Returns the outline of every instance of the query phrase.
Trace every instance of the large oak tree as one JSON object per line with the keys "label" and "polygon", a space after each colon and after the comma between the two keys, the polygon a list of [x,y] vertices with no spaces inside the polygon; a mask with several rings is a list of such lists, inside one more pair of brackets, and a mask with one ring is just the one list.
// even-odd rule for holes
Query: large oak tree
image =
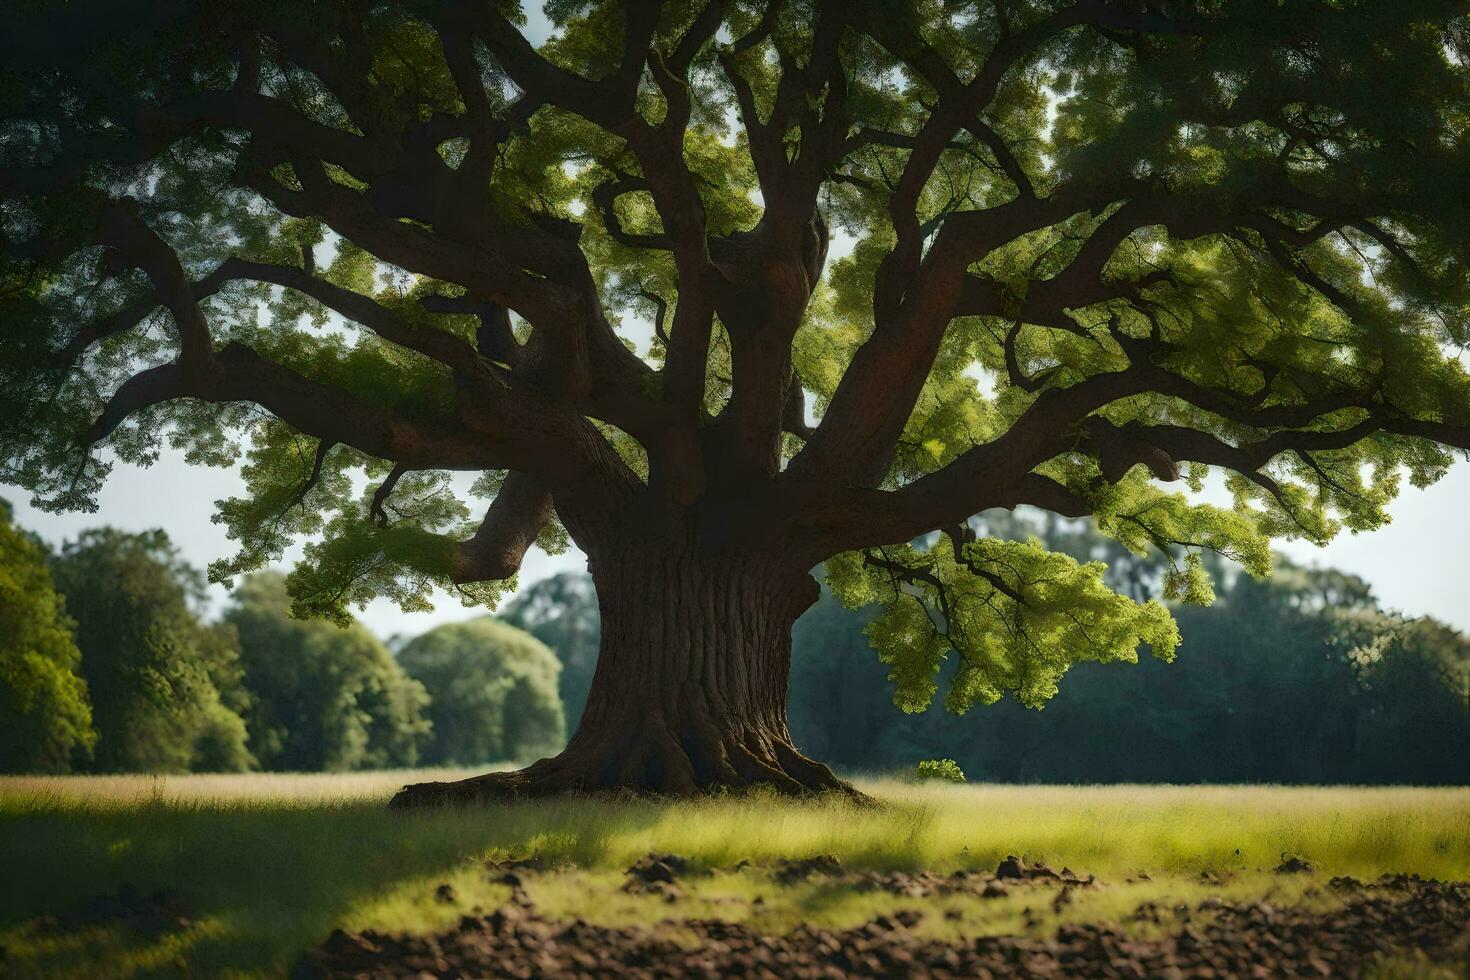
{"label": "large oak tree", "polygon": [[[150,461],[167,441],[198,463],[231,464],[244,446],[247,495],[219,506],[240,553],[212,570],[222,579],[278,558],[297,537],[311,542],[290,581],[298,613],[330,615],[379,594],[416,609],[434,584],[491,600],[531,546],[573,541],[587,554],[604,621],[600,659],[584,716],[566,751],[521,772],[405,789],[403,803],[626,786],[676,792],[764,783],[793,792],[844,785],[790,743],[784,710],[792,622],[815,599],[818,564],[845,602],[886,605],[869,631],[910,709],[930,702],[940,659],[960,658],[946,701],[955,711],[1005,695],[1042,704],[1071,662],[1171,655],[1178,635],[1165,608],[1112,593],[1096,565],[971,531],[970,514],[1023,504],[1085,516],[1130,548],[1179,554],[1166,595],[1208,601],[1200,551],[1225,552],[1264,574],[1270,537],[1377,527],[1401,481],[1430,483],[1470,444],[1470,380],[1454,355],[1467,339],[1469,29],[1459,0],[813,0],[548,3],[552,36],[533,44],[516,5],[488,0],[85,0],[11,5],[0,85],[0,233],[3,237],[2,473],[56,508],[90,507],[111,460]],[[1234,506],[1198,503],[1207,470],[1222,472]],[[469,472],[488,507],[473,516],[450,479]],[[651,345],[633,342],[639,317],[653,326]]]}

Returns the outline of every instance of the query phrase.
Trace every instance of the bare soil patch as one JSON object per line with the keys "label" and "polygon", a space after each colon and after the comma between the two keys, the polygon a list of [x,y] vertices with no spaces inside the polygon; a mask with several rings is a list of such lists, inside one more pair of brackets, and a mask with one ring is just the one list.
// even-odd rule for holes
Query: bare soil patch
{"label": "bare soil patch", "polygon": [[[1233,903],[1211,898],[1192,908],[1140,907],[1132,917],[1165,924],[1162,932],[1143,939],[1114,924],[1063,925],[1046,937],[983,937],[961,942],[940,941],[914,933],[925,913],[906,909],[842,931],[801,927],[781,935],[764,934],[737,923],[705,919],[634,928],[609,928],[582,921],[554,922],[542,916],[521,895],[491,914],[463,917],[456,929],[432,936],[337,932],[300,962],[294,976],[383,978],[496,976],[516,978],[618,976],[649,978],[748,976],[808,978],[867,977],[1193,977],[1360,976],[1382,957],[1418,952],[1438,960],[1463,961],[1470,953],[1470,883],[1447,883],[1408,876],[1386,876],[1371,884],[1337,877],[1330,886],[1346,904],[1328,911],[1275,906],[1263,901]],[[931,885],[922,874],[906,878],[903,887]],[[1061,895],[1077,887],[1055,872]],[[829,872],[832,866],[811,865],[803,871]],[[1024,865],[1020,879],[1006,874],[999,881],[1025,881]]]}

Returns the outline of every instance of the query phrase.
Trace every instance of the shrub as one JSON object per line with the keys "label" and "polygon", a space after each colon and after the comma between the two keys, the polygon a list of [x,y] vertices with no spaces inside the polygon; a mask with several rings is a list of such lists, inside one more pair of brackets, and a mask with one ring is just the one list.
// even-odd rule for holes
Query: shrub
{"label": "shrub", "polygon": [[965,775],[956,762],[951,759],[938,759],[934,760],[923,760],[918,763],[917,770],[917,776],[920,781],[939,780],[956,783],[965,783]]}

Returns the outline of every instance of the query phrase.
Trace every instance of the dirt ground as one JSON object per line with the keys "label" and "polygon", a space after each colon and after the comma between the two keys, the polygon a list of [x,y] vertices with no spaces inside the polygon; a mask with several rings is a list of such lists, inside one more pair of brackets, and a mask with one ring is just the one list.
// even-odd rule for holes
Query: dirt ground
{"label": "dirt ground", "polygon": [[[745,924],[714,919],[674,919],[644,927],[611,928],[576,919],[556,922],[538,910],[522,884],[542,872],[533,868],[491,868],[490,873],[511,887],[511,901],[491,912],[467,915],[450,931],[424,936],[337,932],[298,963],[294,977],[649,977],[1080,977],[1084,978],[1362,976],[1402,956],[1427,964],[1470,964],[1470,883],[1448,883],[1401,875],[1365,882],[1339,876],[1329,882],[1330,902],[1295,907],[1209,898],[1192,906],[1145,903],[1117,922],[1063,924],[1042,935],[940,939],[922,934],[926,897],[960,892],[984,897],[1028,889],[1055,909],[1065,906],[1077,890],[1108,887],[1094,878],[1006,859],[993,873],[845,875],[833,859],[813,858],[772,868],[772,879],[787,884],[824,876],[862,890],[879,890],[913,899],[913,904],[854,928],[835,930],[801,926],[780,934],[761,934]],[[627,870],[628,891],[663,895],[674,905],[680,897],[685,863],[675,855],[650,855]],[[1284,875],[1311,869],[1288,862],[1276,871]],[[453,903],[454,893],[446,884],[437,899]]]}

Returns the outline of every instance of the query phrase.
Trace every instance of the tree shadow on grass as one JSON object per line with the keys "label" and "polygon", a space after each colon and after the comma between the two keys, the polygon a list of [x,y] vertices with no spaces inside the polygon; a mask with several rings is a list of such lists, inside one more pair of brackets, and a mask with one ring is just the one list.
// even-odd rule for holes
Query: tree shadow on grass
{"label": "tree shadow on grass", "polygon": [[[381,804],[315,805],[262,803],[210,806],[171,803],[92,809],[66,805],[0,813],[0,946],[10,946],[5,968],[44,976],[95,975],[123,976],[242,970],[277,975],[357,910],[424,879],[426,889],[436,880],[488,861],[537,855],[552,863],[598,864],[616,837],[641,831],[657,821],[663,808],[656,803],[609,805],[586,800],[565,800],[405,813],[388,812]],[[145,893],[161,889],[176,892],[195,915],[191,926],[150,939],[116,928],[63,931],[38,927],[38,917],[61,916],[99,894],[114,892],[125,883]]]}

